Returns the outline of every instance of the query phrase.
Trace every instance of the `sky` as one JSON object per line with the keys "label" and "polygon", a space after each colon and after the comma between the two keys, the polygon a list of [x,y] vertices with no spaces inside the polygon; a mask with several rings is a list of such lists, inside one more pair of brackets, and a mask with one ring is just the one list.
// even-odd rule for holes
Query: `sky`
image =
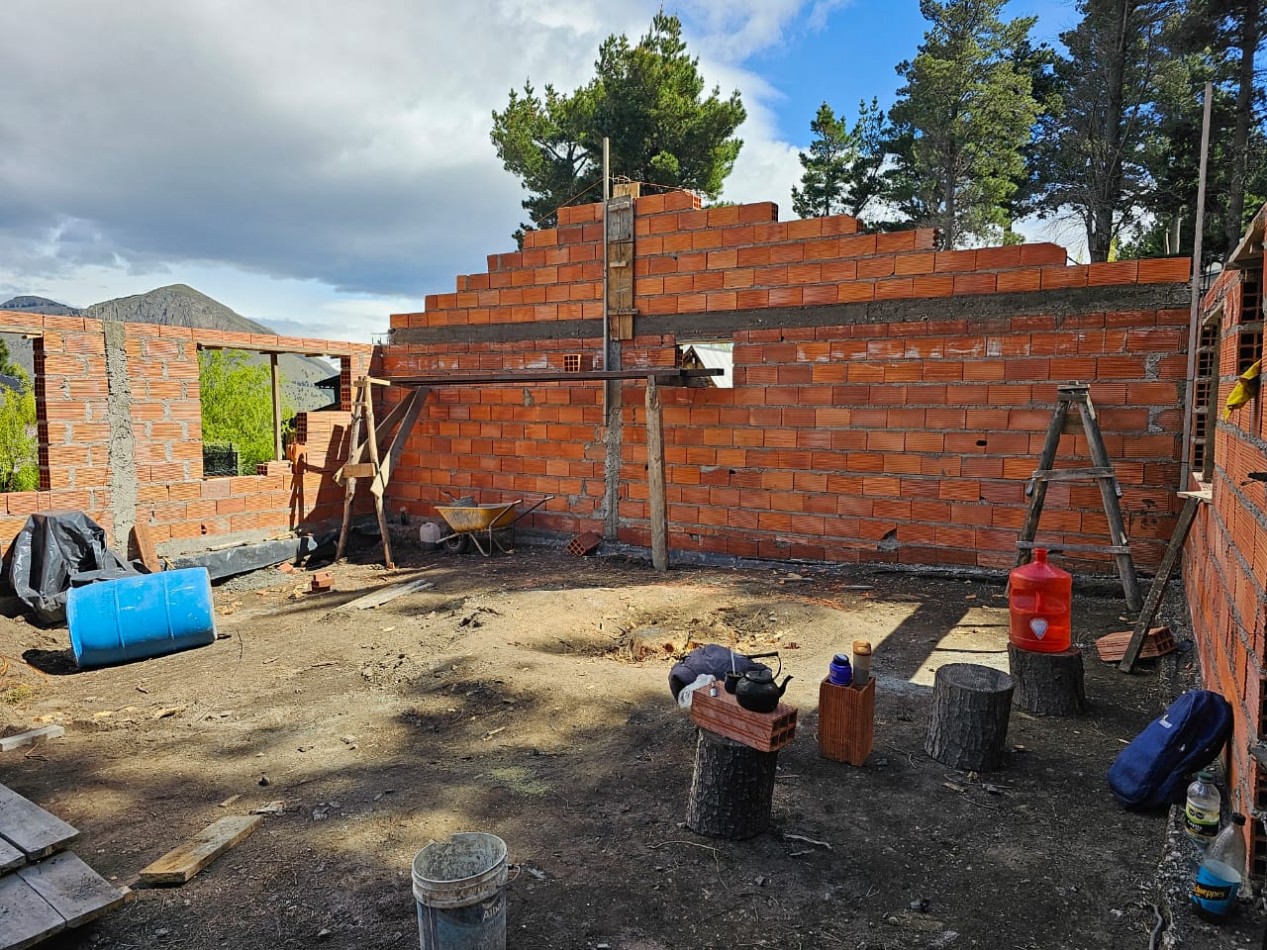
{"label": "sky", "polygon": [[[360,0],[2,0],[0,15],[0,298],[35,293],[78,307],[175,283],[186,283],[284,334],[368,341],[387,331],[389,313],[423,310],[423,295],[453,290],[455,275],[485,270],[485,255],[513,249],[512,232],[524,218],[518,181],[501,167],[490,141],[491,116],[525,80],[570,91],[591,77],[598,44],[610,33],[645,34],[660,0]],[[822,100],[852,116],[862,97],[890,105],[900,84],[894,65],[913,55],[926,27],[913,0],[665,0],[664,10],[682,17],[686,41],[710,85],[739,90],[748,112],[740,157],[721,197],[736,202],[774,200],[787,220],[811,120]],[[1007,15],[1038,15],[1037,38],[1050,40],[1077,20],[1072,1],[1012,0]],[[1031,237],[1069,242],[1069,235],[1035,225]]]}

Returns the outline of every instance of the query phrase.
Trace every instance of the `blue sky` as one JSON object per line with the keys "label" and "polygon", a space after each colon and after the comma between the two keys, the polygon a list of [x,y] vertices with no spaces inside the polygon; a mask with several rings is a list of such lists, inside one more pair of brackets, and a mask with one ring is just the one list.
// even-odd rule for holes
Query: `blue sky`
{"label": "blue sky", "polygon": [[[490,116],[525,79],[570,90],[589,78],[599,42],[609,33],[643,34],[659,0],[480,0],[442,5],[406,0],[180,0],[6,0],[0,6],[0,35],[15,37],[0,62],[0,298],[31,292],[79,306],[183,282],[284,333],[366,340],[387,330],[389,313],[421,309],[424,294],[452,290],[454,275],[483,270],[485,255],[513,248],[509,235],[523,218],[519,184],[501,168],[489,140]],[[809,143],[809,122],[823,99],[852,116],[860,97],[891,103],[900,82],[893,67],[914,54],[925,27],[913,0],[678,0],[688,42],[710,84],[741,91],[750,116],[739,132],[746,143],[722,197],[735,201],[775,200],[790,218],[790,190],[801,174],[796,152]],[[1037,37],[1050,40],[1076,20],[1072,4],[1050,0],[1017,0],[1009,15],[1040,14]],[[1072,242],[1077,236],[1035,227],[1031,236]]]}

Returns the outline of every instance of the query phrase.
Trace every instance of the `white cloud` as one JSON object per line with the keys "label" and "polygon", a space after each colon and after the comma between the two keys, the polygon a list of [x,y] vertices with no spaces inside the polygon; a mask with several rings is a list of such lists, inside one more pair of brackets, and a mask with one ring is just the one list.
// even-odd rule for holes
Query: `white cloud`
{"label": "white cloud", "polygon": [[[485,254],[510,248],[509,234],[522,218],[519,184],[501,168],[488,138],[492,110],[527,79],[569,90],[589,78],[599,42],[612,31],[641,36],[659,5],[655,0],[486,0],[444,4],[399,0],[180,0],[8,0],[0,5],[0,34],[8,37],[0,64],[0,288],[7,292],[58,291],[80,305],[180,280],[217,295],[204,281],[251,296],[227,302],[248,316],[300,324],[328,316],[333,331],[347,321],[363,339],[373,305],[380,304],[379,330],[390,309],[418,309],[424,293],[451,289],[454,275],[482,268]],[[744,149],[725,194],[733,200],[787,200],[787,189],[799,174],[794,149],[778,140],[770,106],[777,94],[743,63],[838,4],[837,0],[683,0],[688,40],[710,83],[741,90],[749,112]]]}

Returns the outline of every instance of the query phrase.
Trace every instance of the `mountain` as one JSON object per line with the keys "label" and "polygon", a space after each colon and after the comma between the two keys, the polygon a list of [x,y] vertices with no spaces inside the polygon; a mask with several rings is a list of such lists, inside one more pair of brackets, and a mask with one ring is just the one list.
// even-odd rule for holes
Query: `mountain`
{"label": "mountain", "polygon": [[[81,315],[91,318],[225,331],[272,335],[273,331],[264,325],[241,315],[210,297],[184,284],[174,284],[141,294],[104,301],[82,310],[66,306],[42,297],[18,296],[0,305],[0,310],[62,315]],[[338,373],[338,365],[321,360],[292,354],[282,354],[279,359],[283,394],[297,411],[320,409],[331,404],[331,391],[315,387],[315,383]],[[30,372],[33,363],[30,342],[15,336],[5,335],[13,360]],[[267,364],[268,356],[254,355],[250,362]]]}
{"label": "mountain", "polygon": [[80,309],[68,306],[44,297],[25,295],[20,295],[12,298],[0,304],[0,310],[8,310],[46,315],[67,316],[80,316],[84,312]]}

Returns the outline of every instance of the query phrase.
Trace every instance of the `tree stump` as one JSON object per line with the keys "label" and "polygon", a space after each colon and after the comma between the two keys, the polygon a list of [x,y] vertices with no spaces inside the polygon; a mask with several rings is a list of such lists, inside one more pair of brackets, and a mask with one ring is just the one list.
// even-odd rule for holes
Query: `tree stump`
{"label": "tree stump", "polygon": [[697,833],[711,837],[739,840],[750,838],[763,832],[769,828],[778,752],[760,751],[702,728],[698,730],[696,758],[686,821],[687,826]]}
{"label": "tree stump", "polygon": [[932,758],[946,766],[965,771],[992,771],[1002,766],[1014,684],[1012,677],[1000,671],[974,664],[947,664],[936,671],[933,692],[933,708],[925,750]]}
{"label": "tree stump", "polygon": [[1009,642],[1009,662],[1011,674],[1016,684],[1014,702],[1017,707],[1034,714],[1054,716],[1078,716],[1086,712],[1083,663],[1081,651],[1074,646],[1060,652],[1044,653],[1024,650]]}

